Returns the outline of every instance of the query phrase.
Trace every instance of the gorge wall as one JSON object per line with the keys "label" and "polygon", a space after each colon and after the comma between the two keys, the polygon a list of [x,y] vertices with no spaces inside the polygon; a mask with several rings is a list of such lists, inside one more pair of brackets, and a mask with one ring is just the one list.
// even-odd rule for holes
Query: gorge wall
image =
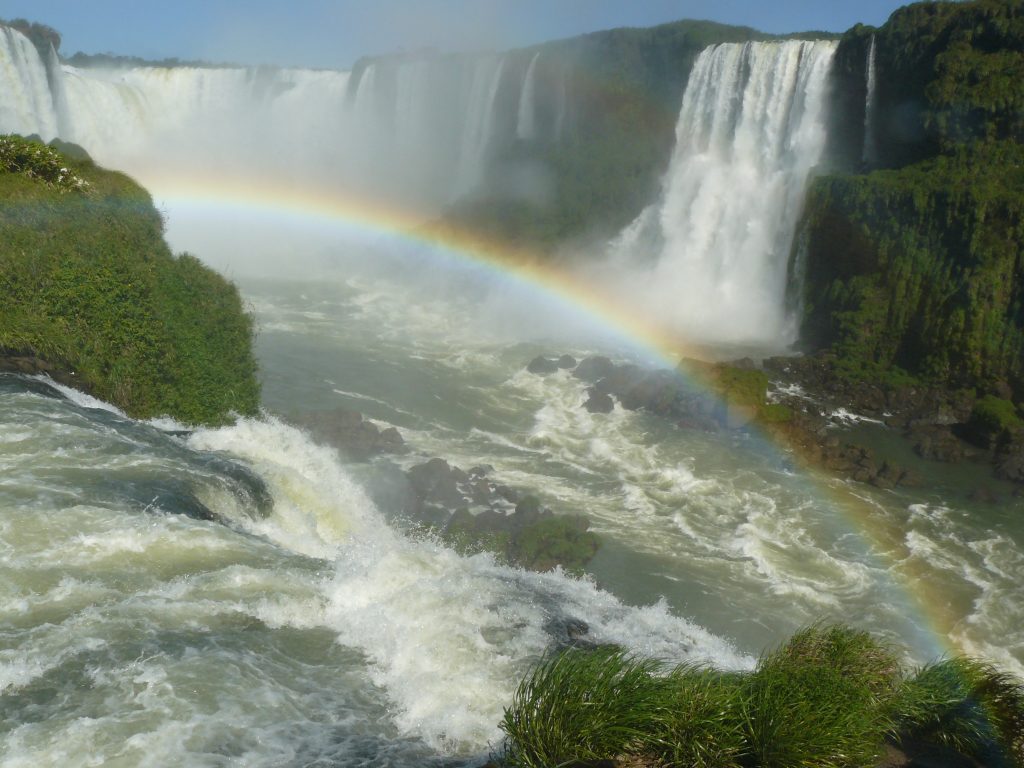
{"label": "gorge wall", "polygon": [[920,3],[898,10],[881,29],[854,27],[840,41],[833,73],[833,114],[828,155],[833,169],[810,186],[798,256],[804,265],[799,293],[805,308],[802,335],[809,349],[829,349],[837,354],[843,371],[854,378],[912,377],[989,390],[1002,396],[1024,397],[1024,260],[1024,4],[1007,0],[981,0],[965,3]]}

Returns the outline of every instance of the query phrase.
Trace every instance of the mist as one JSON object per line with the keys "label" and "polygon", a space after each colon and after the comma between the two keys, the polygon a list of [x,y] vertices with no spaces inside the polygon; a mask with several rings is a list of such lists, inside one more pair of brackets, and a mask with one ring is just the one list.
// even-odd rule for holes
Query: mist
{"label": "mist", "polygon": [[[328,275],[342,262],[347,273],[381,263],[379,241],[390,230],[418,240],[424,226],[468,230],[483,243],[502,243],[517,220],[527,228],[566,215],[565,152],[580,157],[600,133],[589,124],[599,117],[604,90],[591,84],[585,56],[572,46],[471,54],[416,53],[362,59],[352,71],[265,68],[129,66],[105,60],[101,66],[49,66],[56,94],[48,132],[83,146],[101,165],[126,171],[150,190],[166,218],[171,247],[192,253],[232,277]],[[824,83],[835,44],[793,41],[783,44],[725,44],[703,51],[687,83],[678,84],[683,107],[658,119],[675,126],[675,144],[657,196],[630,221],[586,235],[586,249],[564,248],[554,257],[527,239],[528,257],[554,260],[621,315],[635,314],[651,326],[698,344],[784,346],[796,336],[785,302],[793,235],[807,179],[824,146]],[[583,310],[581,323],[567,322],[563,311],[518,313],[511,308],[532,303],[528,292],[512,301],[481,301],[490,328],[512,327],[550,335],[591,323]],[[430,268],[402,265],[393,274],[430,284],[442,260],[419,256],[409,258]],[[505,289],[490,283],[474,290],[490,295]],[[590,184],[614,182],[595,174]],[[510,320],[497,321],[503,305]]]}

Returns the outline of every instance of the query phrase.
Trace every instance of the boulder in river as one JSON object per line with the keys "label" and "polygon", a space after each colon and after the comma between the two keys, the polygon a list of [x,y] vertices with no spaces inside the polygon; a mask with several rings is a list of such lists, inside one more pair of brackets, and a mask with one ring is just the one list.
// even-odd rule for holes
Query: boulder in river
{"label": "boulder in river", "polygon": [[543,356],[537,356],[528,363],[526,367],[527,371],[534,374],[542,375],[557,372],[560,368],[557,361]]}
{"label": "boulder in river", "polygon": [[583,403],[583,407],[591,413],[611,413],[614,409],[614,401],[610,395],[604,392],[599,391],[594,386],[587,389],[588,399]]}
{"label": "boulder in river", "polygon": [[573,376],[587,382],[594,383],[606,377],[614,370],[615,366],[609,358],[602,356],[596,356],[583,359],[575,368]]}
{"label": "boulder in river", "polygon": [[293,423],[307,431],[316,439],[332,446],[351,459],[362,461],[381,454],[395,454],[404,453],[407,449],[399,431],[394,427],[381,428],[373,422],[365,418],[357,411],[341,408],[325,411],[314,411],[302,413],[292,418]]}

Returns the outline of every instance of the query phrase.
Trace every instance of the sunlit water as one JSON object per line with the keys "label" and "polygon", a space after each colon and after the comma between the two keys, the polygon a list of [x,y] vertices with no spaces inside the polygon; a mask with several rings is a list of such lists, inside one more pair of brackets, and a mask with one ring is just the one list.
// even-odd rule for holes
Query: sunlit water
{"label": "sunlit water", "polygon": [[[560,621],[585,620],[593,638],[672,660],[699,659],[740,668],[796,627],[818,619],[845,620],[909,644],[914,660],[925,660],[956,644],[1024,672],[1024,528],[1019,501],[968,506],[953,486],[886,494],[808,475],[783,451],[753,434],[684,432],[647,413],[590,414],[581,408],[585,385],[566,372],[534,377],[523,365],[538,352],[642,358],[644,352],[561,323],[562,337],[524,321],[549,311],[528,294],[495,296],[487,286],[415,289],[395,278],[340,270],[307,282],[246,280],[242,286],[259,320],[258,350],[268,416],[176,437],[171,423],[136,423],[77,395],[59,397],[38,383],[7,376],[0,383],[0,761],[3,765],[380,766],[477,765],[501,739],[497,725],[519,677],[553,642]],[[349,407],[400,430],[413,452],[393,460],[407,466],[438,455],[461,467],[490,463],[498,480],[536,494],[557,513],[586,513],[604,543],[585,579],[512,570],[484,555],[466,558],[414,534],[397,510],[375,506],[363,485],[373,478],[373,465],[350,465],[281,420],[295,413]],[[262,518],[252,484],[224,458],[250,469],[266,483],[275,504]],[[178,514],[202,504],[220,518],[210,522]]]}

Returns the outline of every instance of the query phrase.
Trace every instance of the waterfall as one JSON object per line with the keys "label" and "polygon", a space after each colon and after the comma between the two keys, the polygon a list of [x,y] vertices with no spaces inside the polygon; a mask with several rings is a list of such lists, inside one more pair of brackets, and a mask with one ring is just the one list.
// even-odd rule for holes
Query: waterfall
{"label": "waterfall", "polygon": [[61,63],[55,50],[42,57],[27,37],[12,28],[0,27],[0,131],[60,138],[83,146],[99,164],[125,171],[160,195],[162,183],[178,178],[262,176],[322,186],[409,208],[430,216],[480,186],[490,160],[506,140],[538,134],[538,55],[534,55],[522,78],[518,113],[499,105],[502,82],[509,73],[505,57],[492,55],[386,57],[369,62],[358,78],[347,72],[235,67],[168,67],[111,65],[76,67]]}
{"label": "waterfall", "polygon": [[70,107],[68,103],[61,64],[55,49],[51,43],[49,47],[47,64],[46,69],[50,91],[52,95],[52,102],[54,106],[57,129],[57,135],[63,137],[71,136],[72,130]]}
{"label": "waterfall", "polygon": [[560,80],[558,98],[558,104],[556,114],[554,129],[554,139],[559,140],[562,138],[568,111],[568,92],[569,88],[568,83],[569,77],[567,72],[563,70]]}
{"label": "waterfall", "polygon": [[645,309],[673,319],[680,330],[706,341],[764,341],[788,337],[794,334],[785,309],[787,263],[808,175],[819,159],[825,140],[824,106],[827,75],[836,46],[834,42],[789,41],[766,43],[724,44],[705,49],[697,59],[687,84],[676,130],[676,144],[659,201],[643,212],[613,244],[613,254],[634,271],[638,264],[647,265],[634,288],[643,298]]}
{"label": "waterfall", "polygon": [[493,135],[495,104],[505,65],[504,57],[488,61],[483,61],[473,68],[472,83],[465,111],[455,194],[456,199],[473,190],[479,182],[483,174],[489,146]]}
{"label": "waterfall", "polygon": [[24,134],[37,134],[48,141],[58,134],[58,120],[50,90],[46,67],[36,48],[26,36],[11,28],[0,25],[0,120],[0,131]]}
{"label": "waterfall", "polygon": [[535,103],[536,95],[536,66],[541,53],[537,52],[532,58],[528,66],[521,91],[518,110],[516,135],[519,140],[531,140],[536,138],[536,107]]}
{"label": "waterfall", "polygon": [[865,164],[872,165],[877,161],[876,120],[875,112],[876,108],[876,37],[872,35],[868,54],[866,72],[866,93],[864,127],[864,140],[862,154],[862,159]]}

